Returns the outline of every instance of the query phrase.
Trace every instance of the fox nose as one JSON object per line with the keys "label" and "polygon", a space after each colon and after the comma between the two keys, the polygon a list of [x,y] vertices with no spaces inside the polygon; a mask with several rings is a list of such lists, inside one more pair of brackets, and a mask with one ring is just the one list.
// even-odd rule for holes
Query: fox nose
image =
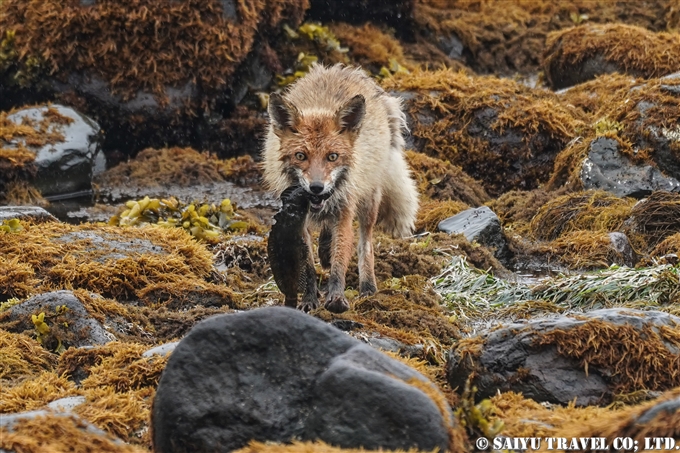
{"label": "fox nose", "polygon": [[312,194],[316,194],[317,195],[324,191],[324,187],[325,187],[323,183],[319,182],[313,182],[309,184],[309,189]]}

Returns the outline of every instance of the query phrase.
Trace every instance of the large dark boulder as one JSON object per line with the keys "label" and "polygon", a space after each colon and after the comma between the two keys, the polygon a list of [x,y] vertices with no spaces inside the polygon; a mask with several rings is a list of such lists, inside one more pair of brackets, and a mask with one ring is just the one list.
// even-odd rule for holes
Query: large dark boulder
{"label": "large dark boulder", "polygon": [[295,439],[324,441],[342,447],[364,447],[370,449],[447,449],[452,422],[450,410],[433,384],[416,371],[321,321],[298,311],[282,307],[270,307],[241,313],[215,316],[195,326],[173,351],[159,384],[152,410],[153,443],[155,453],[210,451],[230,451],[244,446],[251,440],[285,442]]}

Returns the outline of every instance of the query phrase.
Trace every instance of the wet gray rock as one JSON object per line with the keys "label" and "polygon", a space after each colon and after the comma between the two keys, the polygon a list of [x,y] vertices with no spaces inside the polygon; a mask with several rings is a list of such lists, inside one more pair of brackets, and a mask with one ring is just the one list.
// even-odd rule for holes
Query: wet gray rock
{"label": "wet gray rock", "polygon": [[55,217],[43,208],[35,206],[0,206],[0,222],[16,218],[20,220],[29,220],[33,222],[54,221],[58,221]]}
{"label": "wet gray rock", "polygon": [[70,397],[66,397],[55,400],[47,404],[47,408],[56,411],[67,412],[71,412],[74,408],[86,402],[86,396],[72,396]]}
{"label": "wet gray rock", "polygon": [[89,118],[69,107],[53,104],[50,108],[57,110],[59,114],[73,120],[68,124],[46,120],[47,106],[27,108],[14,112],[6,118],[18,125],[30,120],[37,128],[41,122],[48,121],[48,131],[59,133],[63,136],[63,140],[47,144],[41,147],[28,146],[25,141],[20,138],[16,138],[10,143],[2,145],[10,149],[21,144],[35,152],[36,156],[34,163],[37,169],[37,174],[32,183],[46,199],[61,199],[80,196],[84,193],[92,193],[92,179],[99,148],[99,125]]}
{"label": "wet gray rock", "polygon": [[180,342],[171,342],[169,343],[163,344],[150,349],[146,351],[142,354],[142,357],[151,357],[155,355],[165,356],[173,352],[176,347]]}
{"label": "wet gray rock", "polygon": [[584,190],[599,189],[607,191],[621,197],[631,197],[642,198],[657,190],[675,192],[680,191],[680,182],[674,177],[665,175],[657,168],[650,165],[636,165],[619,151],[617,140],[605,137],[598,137],[590,143],[588,157],[584,160],[580,175]]}
{"label": "wet gray rock", "polygon": [[639,257],[631,245],[629,239],[624,233],[618,232],[612,232],[608,234],[613,249],[620,254],[623,260],[621,264],[630,267],[634,267],[637,262]]}
{"label": "wet gray rock", "polygon": [[[515,323],[482,332],[478,335],[483,342],[479,355],[473,358],[464,356],[455,347],[451,352],[447,368],[448,383],[454,388],[463,389],[467,378],[474,372],[473,384],[478,388],[477,398],[481,399],[495,395],[497,391],[513,391],[540,402],[567,404],[575,399],[578,406],[605,404],[611,402],[611,370],[606,370],[590,365],[587,373],[577,361],[559,354],[553,345],[538,346],[536,341],[539,336],[555,330],[567,331],[597,319],[616,325],[629,325],[640,331],[647,326],[657,329],[661,326],[677,328],[680,323],[680,317],[657,311],[643,311],[621,308],[592,310],[576,318],[565,316],[532,320],[522,323]],[[668,342],[664,342],[670,354],[680,353],[676,346]]]}
{"label": "wet gray rock", "polygon": [[250,440],[287,442],[293,439],[322,441],[345,448],[404,449],[415,447],[421,450],[446,449],[449,441],[447,430],[451,421],[449,408],[443,415],[429,396],[407,382],[415,380],[437,392],[436,387],[417,372],[323,322],[299,311],[281,307],[269,307],[240,313],[214,316],[196,325],[174,350],[162,375],[153,404],[152,419],[154,451],[158,453],[201,451],[230,451],[246,445]]}
{"label": "wet gray rock", "polygon": [[477,208],[471,208],[461,212],[440,222],[437,227],[438,230],[451,234],[463,234],[469,242],[475,241],[492,249],[495,255],[501,262],[508,263],[512,256],[503,233],[500,220],[496,214],[488,207],[484,206]]}
{"label": "wet gray rock", "polygon": [[92,317],[83,304],[71,291],[62,290],[41,294],[33,297],[0,313],[0,327],[15,333],[26,333],[34,337],[36,329],[31,316],[45,313],[44,321],[49,328],[49,332],[42,335],[40,340],[47,349],[54,351],[61,345],[65,348],[98,345],[105,344],[115,339],[115,336],[104,328],[101,323]]}

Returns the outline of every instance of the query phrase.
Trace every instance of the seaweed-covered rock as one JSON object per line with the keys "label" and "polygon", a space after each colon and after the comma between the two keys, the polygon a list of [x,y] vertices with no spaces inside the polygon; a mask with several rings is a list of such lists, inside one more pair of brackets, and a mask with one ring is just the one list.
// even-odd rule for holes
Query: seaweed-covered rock
{"label": "seaweed-covered rock", "polygon": [[83,303],[70,291],[57,291],[38,295],[10,308],[4,312],[0,313],[0,326],[11,332],[22,333],[28,333],[35,332],[40,343],[50,350],[59,352],[66,348],[104,344],[115,339],[114,335],[105,329],[87,310]]}
{"label": "seaweed-covered rock", "polygon": [[489,247],[494,251],[494,255],[502,262],[507,262],[511,257],[511,253],[506,242],[498,216],[487,206],[468,209],[444,220],[439,223],[437,230],[452,234],[463,234],[469,242],[475,241],[482,245]]}
{"label": "seaweed-covered rock", "polygon": [[415,149],[461,167],[465,173],[480,181],[490,195],[495,196],[512,189],[531,190],[547,180],[552,170],[555,157],[576,134],[577,129],[582,126],[575,108],[561,103],[555,94],[546,90],[531,89],[513,80],[490,77],[470,76],[450,70],[427,71],[415,70],[408,74],[399,74],[384,81],[383,85],[387,90],[395,92],[404,100]]}
{"label": "seaweed-covered rock", "polygon": [[288,442],[293,439],[320,440],[343,447],[402,449],[413,447],[424,450],[448,448],[453,420],[449,408],[436,388],[417,372],[334,328],[301,312],[281,307],[270,307],[247,312],[213,317],[197,325],[180,343],[171,355],[158,387],[153,406],[152,420],[154,452],[161,453],[202,450],[229,451],[244,446],[251,440]]}
{"label": "seaweed-covered rock", "polygon": [[134,301],[149,304],[165,303],[174,308],[187,305],[218,306],[236,304],[235,294],[227,286],[209,281],[212,270],[212,253],[183,229],[153,226],[124,228],[90,224],[75,225],[53,222],[47,222],[40,224],[25,224],[20,232],[0,234],[0,248],[4,254],[0,259],[6,273],[0,273],[0,296],[18,297],[65,288],[82,289],[124,302]]}
{"label": "seaweed-covered rock", "polygon": [[667,22],[677,23],[677,14],[667,2],[585,2],[577,0],[562,0],[557,2],[548,0],[538,0],[527,2],[520,0],[505,0],[499,10],[499,3],[491,1],[470,2],[463,0],[421,0],[416,3],[414,16],[417,26],[416,37],[438,47],[443,53],[462,61],[477,73],[524,74],[535,74],[540,68],[542,55],[545,48],[546,36],[555,30],[567,29],[584,21],[595,23],[606,23],[617,22],[635,25],[656,31],[667,30]]}
{"label": "seaweed-covered rock", "polygon": [[648,164],[635,164],[626,156],[619,151],[619,142],[613,138],[599,137],[590,142],[587,158],[583,162],[580,176],[584,190],[595,189],[608,191],[619,197],[632,197],[641,198],[656,190],[673,191],[680,191],[680,181],[672,177],[665,176],[659,169]]}
{"label": "seaweed-covered rock", "polygon": [[462,388],[468,376],[473,372],[473,383],[479,389],[478,398],[490,397],[498,391],[514,391],[540,402],[544,401],[563,404],[576,400],[576,405],[608,404],[613,394],[641,389],[664,390],[680,385],[680,375],[674,371],[679,368],[680,342],[680,318],[661,312],[617,308],[595,310],[582,315],[562,316],[552,319],[536,319],[523,323],[511,324],[482,333],[477,337],[462,341],[452,350],[448,367],[448,380],[452,387]]}
{"label": "seaweed-covered rock", "polygon": [[547,38],[547,48],[545,52],[543,66],[548,82],[553,88],[558,89],[578,84],[594,78],[599,75],[617,72],[648,78],[661,76],[677,71],[680,67],[680,36],[673,33],[655,33],[640,27],[622,24],[587,24],[551,33]]}
{"label": "seaweed-covered rock", "polygon": [[[68,5],[53,0],[19,1],[5,1],[0,16],[0,30],[8,32],[8,60],[2,67],[6,80],[17,80],[37,93],[38,100],[57,99],[76,105],[99,122],[106,132],[104,150],[132,154],[148,146],[177,145],[199,145],[201,128],[211,127],[214,121],[230,116],[234,106],[251,86],[256,88],[268,85],[274,72],[267,59],[257,58],[259,47],[279,40],[281,23],[285,21],[293,27],[300,23],[309,4],[309,0],[246,0],[241,2],[214,0],[192,0],[177,2],[99,0],[86,5]],[[254,62],[259,63],[255,72],[251,71]]]}
{"label": "seaweed-covered rock", "polygon": [[31,183],[46,197],[54,196],[60,199],[92,191],[92,177],[95,170],[103,171],[105,164],[96,165],[96,160],[104,157],[99,154],[99,127],[95,122],[71,108],[59,105],[48,106],[27,108],[16,111],[7,116],[7,120],[19,125],[34,127],[50,137],[47,143],[36,146],[21,137],[16,137],[13,142],[3,144],[4,149],[18,149],[23,146],[36,154],[33,163],[37,170],[36,176]]}
{"label": "seaweed-covered rock", "polygon": [[[578,190],[584,186],[583,177],[588,177],[595,183],[617,190],[627,191],[638,186],[645,192],[649,188],[675,186],[680,178],[680,131],[678,124],[680,117],[680,76],[672,75],[666,77],[644,80],[623,79],[619,76],[602,77],[583,85],[588,85],[587,89],[574,88],[563,95],[568,103],[574,100],[583,106],[592,122],[592,132],[584,134],[586,138],[571,142],[556,158],[554,172],[547,187],[554,189],[562,185]],[[592,151],[594,164],[593,171],[582,174],[584,164]],[[626,183],[623,188],[618,188],[616,182],[619,172],[625,180],[634,178],[639,180]],[[582,101],[589,96],[592,102]],[[614,83],[608,88],[609,81]]]}

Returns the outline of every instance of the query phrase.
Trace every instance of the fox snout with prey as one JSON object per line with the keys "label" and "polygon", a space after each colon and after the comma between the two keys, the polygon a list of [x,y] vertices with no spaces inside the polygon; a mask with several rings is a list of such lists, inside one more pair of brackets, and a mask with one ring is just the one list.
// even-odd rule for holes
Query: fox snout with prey
{"label": "fox snout with prey", "polygon": [[[324,306],[330,311],[342,312],[350,308],[344,294],[346,272],[354,247],[352,222],[357,218],[359,225],[358,255],[359,259],[360,295],[369,295],[376,292],[372,236],[374,227],[377,223],[393,236],[406,236],[412,232],[418,205],[418,194],[403,154],[405,119],[399,100],[389,95],[361,70],[340,65],[329,67],[314,65],[306,76],[296,82],[283,95],[271,94],[269,102],[270,122],[264,146],[264,179],[268,187],[279,195],[290,186],[299,186],[303,188],[310,202],[304,233],[309,252],[307,265],[313,265],[310,228],[320,228],[319,256],[322,267],[330,271]],[[300,308],[307,311],[318,307],[315,276],[308,274],[306,283]]]}

